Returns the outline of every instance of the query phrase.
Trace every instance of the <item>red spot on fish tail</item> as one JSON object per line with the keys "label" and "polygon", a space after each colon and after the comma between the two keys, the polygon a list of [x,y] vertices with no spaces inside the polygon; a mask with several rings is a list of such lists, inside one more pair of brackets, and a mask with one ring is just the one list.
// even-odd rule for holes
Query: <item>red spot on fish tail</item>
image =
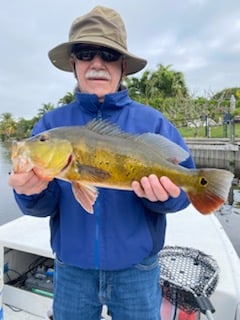
{"label": "red spot on fish tail", "polygon": [[214,193],[210,192],[204,192],[200,194],[198,193],[193,193],[189,192],[188,195],[189,198],[194,207],[201,213],[205,215],[210,214],[219,209],[223,205],[225,201],[220,197]]}

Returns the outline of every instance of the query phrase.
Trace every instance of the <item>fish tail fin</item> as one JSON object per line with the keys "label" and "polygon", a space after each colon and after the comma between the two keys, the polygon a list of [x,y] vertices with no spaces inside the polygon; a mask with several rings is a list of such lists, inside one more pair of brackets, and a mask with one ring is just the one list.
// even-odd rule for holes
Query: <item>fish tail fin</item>
{"label": "fish tail fin", "polygon": [[229,171],[224,170],[220,169],[198,169],[197,172],[197,178],[198,176],[197,183],[199,184],[190,190],[186,190],[188,196],[191,202],[196,209],[201,213],[205,215],[213,212],[217,210],[227,201],[228,195],[234,175]]}

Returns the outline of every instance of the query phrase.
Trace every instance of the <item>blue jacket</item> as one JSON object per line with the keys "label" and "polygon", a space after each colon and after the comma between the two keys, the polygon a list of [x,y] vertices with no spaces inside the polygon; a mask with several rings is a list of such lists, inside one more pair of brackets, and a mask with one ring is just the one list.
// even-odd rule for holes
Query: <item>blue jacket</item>
{"label": "blue jacket", "polygon": [[[166,222],[166,213],[175,212],[184,208],[189,204],[186,194],[182,191],[177,199],[171,198],[164,202],[152,202],[137,197],[134,192],[99,188],[99,195],[94,206],[94,214],[87,214],[75,199],[72,192],[70,183],[55,178],[41,194],[29,196],[15,194],[17,202],[24,214],[40,217],[50,216],[51,240],[51,245],[58,258],[65,263],[89,269],[115,270],[127,268],[140,262],[149,255],[156,254],[164,245]],[[126,132],[133,133],[154,132],[165,136],[188,150],[176,128],[157,110],[131,100],[126,89],[119,92],[107,95],[103,103],[99,103],[97,96],[81,93],[76,93],[76,101],[48,112],[43,117],[36,125],[33,130],[34,135],[42,131],[55,127],[66,125],[83,125],[95,118],[101,118],[117,124]],[[182,165],[189,167],[195,167],[190,156]]]}

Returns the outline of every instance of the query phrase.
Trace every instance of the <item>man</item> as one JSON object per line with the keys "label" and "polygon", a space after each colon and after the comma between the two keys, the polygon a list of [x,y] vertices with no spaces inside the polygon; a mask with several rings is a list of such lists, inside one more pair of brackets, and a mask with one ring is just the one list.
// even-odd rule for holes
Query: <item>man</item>
{"label": "man", "polygon": [[[158,254],[164,243],[166,220],[166,213],[175,212],[186,207],[189,202],[184,192],[166,177],[157,177],[153,175],[142,177],[141,181],[134,181],[132,185],[134,192],[99,188],[99,195],[94,207],[94,214],[90,215],[75,201],[70,185],[66,182],[55,179],[49,183],[41,180],[32,172],[21,174],[10,174],[9,183],[14,189],[16,200],[24,214],[41,217],[50,216],[51,244],[56,257],[54,279],[54,301],[53,306],[54,320],[91,320],[100,318],[102,305],[107,304],[110,314],[114,320],[156,320],[160,318],[161,293],[159,283],[159,273]],[[125,26],[118,13],[108,8],[97,6],[87,14],[76,19],[71,26],[68,42],[59,45],[49,52],[50,61],[59,69],[73,72],[77,80],[78,88],[75,101],[45,114],[33,129],[33,135],[48,129],[65,125],[83,125],[94,119],[103,119],[116,124],[125,131],[133,134],[151,132],[162,134],[187,149],[177,130],[157,110],[131,100],[126,89],[121,84],[124,76],[138,72],[146,66],[146,61],[132,54],[127,50]],[[193,168],[193,162],[190,156],[182,165]]]}

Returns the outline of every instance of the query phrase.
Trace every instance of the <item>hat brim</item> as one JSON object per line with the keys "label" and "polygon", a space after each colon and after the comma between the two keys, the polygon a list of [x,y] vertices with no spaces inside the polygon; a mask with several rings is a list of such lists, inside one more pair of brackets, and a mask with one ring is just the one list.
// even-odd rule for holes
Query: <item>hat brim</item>
{"label": "hat brim", "polygon": [[82,38],[77,41],[67,42],[59,45],[50,50],[48,54],[50,60],[55,67],[64,71],[73,72],[69,61],[71,48],[72,48],[73,44],[80,43],[93,44],[111,48],[123,54],[127,60],[127,64],[126,75],[128,75],[136,73],[143,69],[146,66],[147,62],[146,60],[136,56],[132,54],[126,50],[122,47],[112,41],[105,38],[98,38],[96,37],[92,38],[88,37],[87,39]]}

